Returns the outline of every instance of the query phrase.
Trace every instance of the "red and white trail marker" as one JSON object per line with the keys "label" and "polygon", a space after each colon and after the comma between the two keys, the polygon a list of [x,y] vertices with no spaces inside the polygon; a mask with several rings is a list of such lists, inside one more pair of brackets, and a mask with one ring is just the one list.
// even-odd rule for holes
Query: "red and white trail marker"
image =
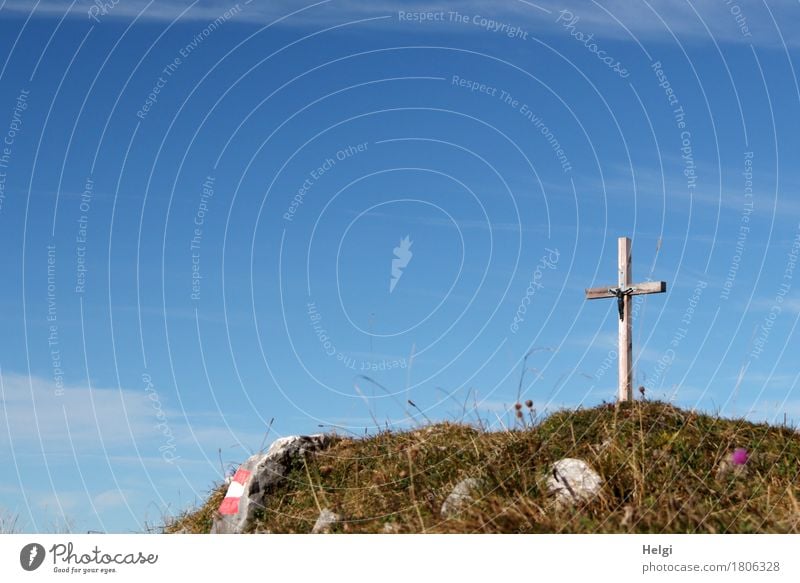
{"label": "red and white trail marker", "polygon": [[239,511],[239,502],[244,493],[245,484],[252,473],[243,469],[239,469],[234,475],[224,498],[220,506],[219,511],[220,515],[236,515]]}

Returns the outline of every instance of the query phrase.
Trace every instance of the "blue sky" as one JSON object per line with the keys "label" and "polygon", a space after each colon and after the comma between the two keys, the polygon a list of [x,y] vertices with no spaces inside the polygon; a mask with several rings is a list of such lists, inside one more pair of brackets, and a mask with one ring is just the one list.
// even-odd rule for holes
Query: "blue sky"
{"label": "blue sky", "polygon": [[645,297],[635,304],[636,384],[681,406],[776,422],[800,420],[795,353],[798,347],[800,220],[797,161],[800,96],[796,74],[798,33],[790,24],[799,12],[794,2],[521,2],[352,2],[72,2],[0,2],[0,242],[4,250],[0,350],[0,512],[15,514],[26,531],[140,531],[202,498],[228,468],[274,437],[330,429],[361,434],[378,426],[407,427],[426,417],[437,420],[480,416],[499,429],[509,422],[526,353],[523,393],[541,412],[615,399],[616,314],[614,301],[585,302],[583,288],[615,283],[617,236],[633,238],[634,280],[668,280],[668,294]]}

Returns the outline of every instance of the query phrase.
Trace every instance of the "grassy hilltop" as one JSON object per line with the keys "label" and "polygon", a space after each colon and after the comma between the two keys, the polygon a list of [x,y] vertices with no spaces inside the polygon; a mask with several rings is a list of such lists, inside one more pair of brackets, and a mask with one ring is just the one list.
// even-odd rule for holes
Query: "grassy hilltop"
{"label": "grassy hilltop", "polygon": [[[493,432],[462,424],[438,423],[404,432],[387,432],[359,439],[345,438],[327,450],[309,457],[295,468],[283,486],[272,492],[254,527],[254,532],[309,533],[322,508],[329,508],[344,519],[333,532],[366,533],[632,533],[800,533],[800,434],[789,428],[720,418],[679,409],[665,403],[642,401],[618,406],[610,405],[555,413],[540,422],[525,416],[516,429]],[[603,479],[602,494],[589,504],[558,508],[544,483],[552,463],[566,456],[585,460]],[[226,488],[215,488],[203,506],[176,519],[165,531],[208,532]],[[482,487],[474,496],[474,503],[455,518],[443,519],[439,509],[456,484],[466,478],[479,478]],[[746,464],[731,464],[731,453],[737,448],[747,449]]]}

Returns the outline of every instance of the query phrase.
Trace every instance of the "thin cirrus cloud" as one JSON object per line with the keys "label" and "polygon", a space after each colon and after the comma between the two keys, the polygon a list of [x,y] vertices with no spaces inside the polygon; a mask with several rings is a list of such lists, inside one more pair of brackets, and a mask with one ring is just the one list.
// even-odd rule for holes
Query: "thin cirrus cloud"
{"label": "thin cirrus cloud", "polygon": [[[572,30],[599,37],[647,42],[656,40],[690,42],[697,39],[749,44],[768,47],[797,46],[800,42],[800,35],[795,27],[780,23],[792,22],[785,17],[794,5],[792,0],[776,0],[768,4],[755,0],[643,0],[637,3],[626,0],[609,0],[602,2],[579,0],[505,0],[447,0],[434,3],[416,0],[390,1],[323,0],[316,2],[299,2],[295,0],[273,0],[269,2],[223,1],[158,0],[90,1],[42,0],[34,5],[27,0],[7,0],[2,11],[46,17],[61,17],[68,11],[71,17],[82,18],[91,23],[116,19],[171,20],[213,21],[232,9],[234,20],[251,23],[268,23],[292,15],[281,22],[286,25],[321,25],[374,17],[390,17],[385,20],[397,26],[413,26],[417,30],[446,26],[454,32],[475,32],[481,24],[472,22],[472,17],[480,16],[518,26],[532,34],[569,34],[564,27],[564,10],[579,18]],[[398,18],[398,11],[411,12],[445,11],[445,23],[406,23]],[[447,12],[457,12],[468,17],[466,22],[449,22]],[[95,21],[90,18],[90,9],[95,14]]]}
{"label": "thin cirrus cloud", "polygon": [[80,450],[90,445],[113,447],[130,443],[131,439],[148,440],[155,437],[155,415],[143,397],[130,390],[93,389],[87,386],[63,388],[63,394],[52,380],[9,373],[4,371],[2,377],[2,408],[0,420],[9,429],[0,433],[0,444],[7,441],[10,435],[14,444],[39,445],[48,453],[70,451],[72,446]]}
{"label": "thin cirrus cloud", "polygon": [[138,453],[138,460],[158,459],[161,446],[175,444],[182,460],[197,457],[195,445],[212,452],[221,444],[240,443],[246,447],[258,442],[261,433],[230,430],[218,414],[192,413],[187,417],[167,403],[173,400],[166,394],[147,393],[142,389],[113,389],[76,385],[65,386],[61,395],[53,380],[2,371],[0,399],[0,448],[12,446],[17,453],[56,455],[86,455],[90,453],[113,457],[117,452]]}

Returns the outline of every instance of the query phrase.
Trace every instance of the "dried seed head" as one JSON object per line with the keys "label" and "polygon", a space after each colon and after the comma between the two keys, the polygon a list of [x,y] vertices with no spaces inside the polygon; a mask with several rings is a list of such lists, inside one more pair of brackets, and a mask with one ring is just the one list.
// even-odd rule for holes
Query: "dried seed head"
{"label": "dried seed head", "polygon": [[518,402],[514,405],[515,410],[520,411],[522,408],[522,404]]}
{"label": "dried seed head", "polygon": [[525,404],[527,408],[531,409],[533,406],[533,401],[529,399],[530,400],[526,400]]}

